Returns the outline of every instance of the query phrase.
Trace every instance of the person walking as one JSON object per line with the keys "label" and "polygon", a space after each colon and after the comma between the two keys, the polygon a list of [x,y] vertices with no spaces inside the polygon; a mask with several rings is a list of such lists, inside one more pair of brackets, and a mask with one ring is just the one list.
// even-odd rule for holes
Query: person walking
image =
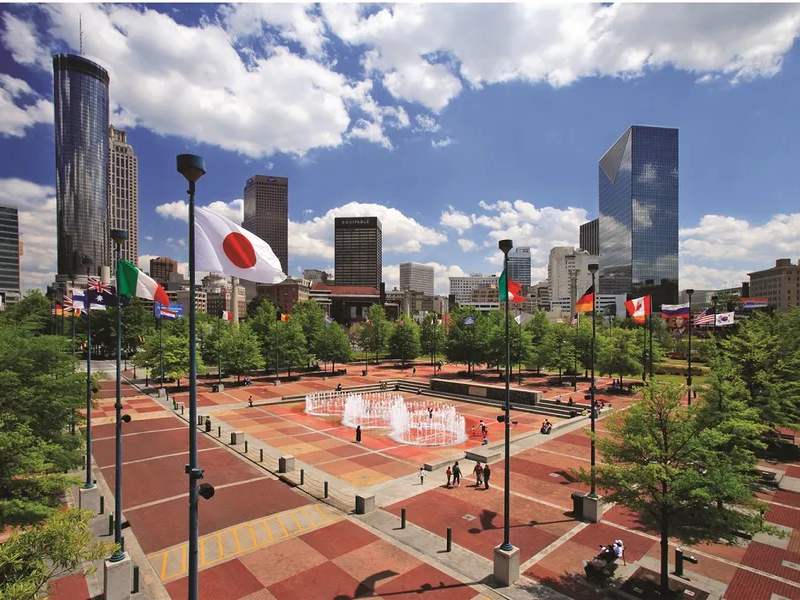
{"label": "person walking", "polygon": [[453,482],[454,486],[459,487],[461,479],[461,470],[459,466],[458,461],[455,461],[452,471],[453,478]]}
{"label": "person walking", "polygon": [[356,443],[361,443],[362,437],[361,427],[359,424],[356,428],[356,440],[355,438]]}
{"label": "person walking", "polygon": [[447,487],[450,488],[451,486],[452,471],[450,466],[448,465],[447,470],[446,468],[447,483]]}
{"label": "person walking", "polygon": [[483,472],[483,477],[484,489],[489,489],[489,485],[491,473],[491,470],[488,464],[484,465]]}
{"label": "person walking", "polygon": [[483,474],[483,470],[480,462],[476,462],[473,472],[476,478],[476,482],[475,487],[478,488],[482,485]]}
{"label": "person walking", "polygon": [[253,405],[253,398],[251,394],[248,399],[248,403],[249,407],[252,407]]}
{"label": "person walking", "polygon": [[424,466],[421,466],[419,470],[419,475],[420,483],[421,487],[424,483],[425,471]]}

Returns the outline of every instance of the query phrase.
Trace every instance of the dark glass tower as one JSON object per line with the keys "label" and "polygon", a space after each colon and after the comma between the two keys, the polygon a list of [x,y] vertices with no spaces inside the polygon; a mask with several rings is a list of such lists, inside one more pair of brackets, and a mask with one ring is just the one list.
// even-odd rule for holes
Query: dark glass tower
{"label": "dark glass tower", "polygon": [[382,229],[380,220],[376,217],[359,217],[351,218],[335,217],[335,284],[340,285],[367,286],[380,289],[382,278]]}
{"label": "dark glass tower", "polygon": [[243,227],[252,232],[268,243],[280,262],[283,273],[288,273],[288,178],[271,176],[255,175],[247,180],[244,190],[244,210]]}
{"label": "dark glass tower", "polygon": [[63,281],[86,272],[81,260],[85,256],[90,258],[92,271],[98,273],[101,266],[108,264],[108,225],[109,95],[109,77],[107,71],[95,63],[83,57],[69,54],[58,54],[53,56],[55,122],[58,277]]}
{"label": "dark glass tower", "polygon": [[18,301],[21,296],[20,273],[20,246],[18,209],[12,207],[0,206],[0,302],[10,303]]}
{"label": "dark glass tower", "polygon": [[634,297],[652,293],[654,307],[667,303],[677,303],[678,294],[678,129],[632,125],[605,154],[599,161],[599,234],[600,268],[599,294],[628,294]]}

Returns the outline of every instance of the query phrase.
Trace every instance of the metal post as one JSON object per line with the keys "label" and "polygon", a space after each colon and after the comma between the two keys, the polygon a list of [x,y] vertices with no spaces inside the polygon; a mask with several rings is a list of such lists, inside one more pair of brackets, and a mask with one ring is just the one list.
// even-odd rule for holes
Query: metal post
{"label": "metal post", "polygon": [[508,264],[508,254],[513,245],[511,240],[500,240],[499,247],[504,253],[503,261],[505,288],[500,292],[504,294],[505,306],[505,341],[506,349],[504,415],[504,430],[505,434],[504,447],[505,454],[504,465],[504,508],[503,531],[503,542],[500,547],[504,551],[512,551],[513,547],[510,542],[510,350],[509,323]]}
{"label": "metal post", "polygon": [[163,344],[162,321],[163,319],[160,318],[157,320],[158,324],[159,335],[160,353],[160,387],[163,388],[164,386],[164,369],[163,348]]}
{"label": "metal post", "polygon": [[301,486],[304,485],[304,469],[301,468],[300,471],[300,484]]}
{"label": "metal post", "polygon": [[452,528],[448,527],[446,530],[446,552],[451,552],[452,550]]}
{"label": "metal post", "polygon": [[651,381],[653,378],[653,323],[652,312],[648,315],[649,333],[649,349],[648,353],[649,371],[649,377]]}
{"label": "metal post", "polygon": [[119,262],[121,258],[121,242],[128,237],[126,231],[116,230],[111,230],[111,236],[115,244],[117,288],[116,325],[116,371],[115,394],[115,480],[114,503],[114,541],[117,546],[110,559],[115,562],[121,560],[125,557],[124,553],[121,549],[122,493],[122,415],[121,392],[121,366],[122,306],[119,281]]}
{"label": "metal post", "polygon": [[260,450],[259,459],[260,462],[263,462],[264,458],[263,452],[263,448],[262,448],[258,450]]}
{"label": "metal post", "polygon": [[407,515],[406,512],[406,508],[401,508],[400,519],[401,517],[401,523],[400,528],[405,530],[406,526],[406,519]]}
{"label": "metal post", "polygon": [[592,318],[591,366],[590,401],[590,419],[592,436],[591,440],[590,453],[591,483],[589,496],[593,498],[597,498],[596,487],[596,448],[595,437],[596,425],[595,394],[595,361],[596,339],[596,322],[597,302],[596,273],[598,269],[598,265],[593,263],[588,266],[592,277],[592,291],[593,295]]}
{"label": "metal post", "polygon": [[221,327],[222,317],[220,316],[217,323],[217,335],[218,357],[218,385],[221,385]]}
{"label": "metal post", "polygon": [[324,498],[328,498],[329,488],[329,486],[328,481],[324,481]]}
{"label": "metal post", "polygon": [[87,289],[84,297],[87,319],[87,356],[86,379],[86,474],[84,488],[88,489],[93,487],[93,482],[91,470],[92,458],[91,415],[92,395],[91,366],[92,351],[91,338],[91,304],[89,300],[88,280],[90,273],[90,268],[87,263],[86,271],[87,279]]}
{"label": "metal post", "polygon": [[189,185],[188,259],[189,263],[189,436],[189,463],[186,467],[189,483],[189,533],[188,564],[188,600],[198,600],[198,544],[199,530],[198,507],[198,480],[203,478],[203,470],[198,467],[197,438],[195,423],[197,419],[197,395],[196,384],[197,372],[196,349],[195,262],[195,196],[196,182],[205,172],[202,157],[184,154],[177,157],[177,169],[187,178]]}
{"label": "metal post", "polygon": [[692,296],[695,290],[691,289],[686,289],[689,300],[689,325],[688,348],[688,353],[687,357],[688,361],[688,374],[687,378],[688,398],[688,405],[691,406],[692,398],[692,339],[693,319],[691,307],[692,307]]}
{"label": "metal post", "polygon": [[[74,303],[71,313],[71,347],[73,363],[73,373],[76,368],[75,342],[76,338],[75,321],[77,317],[75,312]],[[73,407],[71,410],[70,433],[74,435],[76,431],[75,410]],[[70,284],[71,288],[74,288],[74,280],[71,280]],[[85,295],[84,297],[84,304],[85,302]]]}

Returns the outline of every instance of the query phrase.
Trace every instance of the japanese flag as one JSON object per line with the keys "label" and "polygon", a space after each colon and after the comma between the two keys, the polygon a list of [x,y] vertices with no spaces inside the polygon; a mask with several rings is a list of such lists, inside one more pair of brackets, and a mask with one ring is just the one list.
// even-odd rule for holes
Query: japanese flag
{"label": "japanese flag", "polygon": [[199,271],[212,271],[254,282],[273,284],[283,281],[287,276],[282,272],[280,261],[266,242],[251,232],[246,230],[229,219],[203,207],[197,207],[195,211],[195,269]]}

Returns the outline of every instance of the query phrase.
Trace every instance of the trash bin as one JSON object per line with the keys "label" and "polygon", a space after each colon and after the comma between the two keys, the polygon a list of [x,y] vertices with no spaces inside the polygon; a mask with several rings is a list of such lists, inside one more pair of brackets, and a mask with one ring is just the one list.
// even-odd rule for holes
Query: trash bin
{"label": "trash bin", "polygon": [[573,492],[571,496],[573,504],[573,515],[575,519],[583,519],[583,504],[584,494],[580,492]]}

